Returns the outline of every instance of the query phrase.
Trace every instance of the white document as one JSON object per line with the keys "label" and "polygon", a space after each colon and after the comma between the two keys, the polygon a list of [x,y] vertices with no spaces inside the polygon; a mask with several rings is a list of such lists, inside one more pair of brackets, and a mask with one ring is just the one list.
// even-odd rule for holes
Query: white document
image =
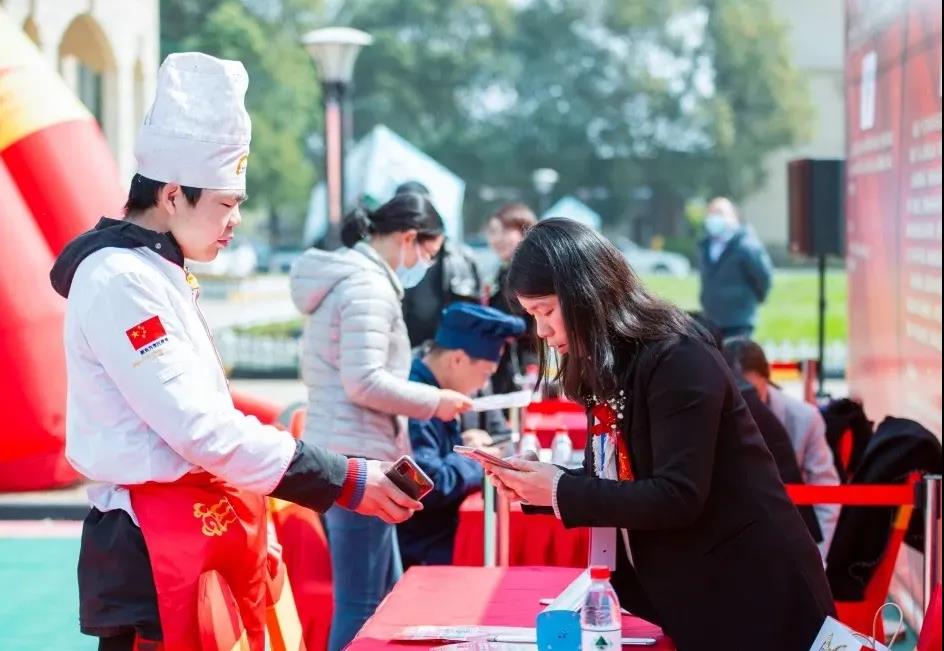
{"label": "white document", "polygon": [[[536,645],[537,637],[536,628],[475,625],[467,626],[410,626],[403,629],[392,639],[396,641],[429,641],[470,642],[479,640],[494,643],[503,643],[507,645]],[[653,638],[640,638],[622,637],[622,646],[653,646],[657,640]],[[512,647],[504,647],[504,651],[511,651]]]}
{"label": "white document", "polygon": [[477,412],[501,409],[520,408],[528,406],[532,401],[532,395],[531,391],[525,390],[511,393],[490,395],[473,399],[471,411]]}
{"label": "white document", "polygon": [[493,641],[504,641],[497,638],[528,639],[535,640],[536,633],[534,628],[522,627],[495,626],[477,625],[457,625],[455,626],[409,626],[402,629],[392,640],[397,641],[446,641],[463,642],[478,638],[483,638]]}
{"label": "white document", "polygon": [[489,641],[482,642],[476,641],[469,641],[449,644],[441,646],[433,647],[430,651],[535,651],[537,647],[536,643],[520,643]]}

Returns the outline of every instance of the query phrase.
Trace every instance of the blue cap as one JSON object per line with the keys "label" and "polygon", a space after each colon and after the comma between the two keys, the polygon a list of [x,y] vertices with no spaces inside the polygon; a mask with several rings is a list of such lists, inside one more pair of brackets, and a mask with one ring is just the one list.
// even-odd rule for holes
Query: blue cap
{"label": "blue cap", "polygon": [[523,334],[526,329],[525,321],[519,317],[507,314],[494,308],[471,303],[454,303],[443,309],[434,342],[442,348],[463,350],[472,358],[496,362],[500,359],[504,343],[507,338]]}

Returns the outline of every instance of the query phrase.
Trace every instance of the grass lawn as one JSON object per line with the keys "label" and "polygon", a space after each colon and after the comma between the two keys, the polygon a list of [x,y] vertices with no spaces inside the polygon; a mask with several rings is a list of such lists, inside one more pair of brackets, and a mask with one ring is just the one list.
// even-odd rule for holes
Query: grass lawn
{"label": "grass lawn", "polygon": [[[771,294],[761,310],[755,338],[760,342],[807,341],[814,342],[817,338],[817,327],[818,277],[815,271],[791,271],[776,272]],[[847,297],[846,274],[844,270],[830,270],[827,275],[827,312],[826,341],[845,341],[847,337]],[[699,305],[698,297],[700,281],[696,273],[685,278],[676,278],[664,276],[644,276],[644,283],[656,294],[687,310],[697,309]],[[301,318],[290,321],[249,327],[242,331],[255,335],[279,337],[290,336],[301,327]]]}
{"label": "grass lawn", "polygon": [[[818,274],[814,271],[780,271],[775,274],[773,288],[759,315],[758,327],[753,338],[759,341],[816,341],[818,322]],[[846,274],[844,270],[829,270],[826,279],[827,301],[826,324],[826,341],[845,341],[847,337],[847,293]],[[700,282],[696,274],[683,279],[660,276],[648,276],[643,279],[651,291],[687,310],[698,309],[699,305],[698,297]]]}

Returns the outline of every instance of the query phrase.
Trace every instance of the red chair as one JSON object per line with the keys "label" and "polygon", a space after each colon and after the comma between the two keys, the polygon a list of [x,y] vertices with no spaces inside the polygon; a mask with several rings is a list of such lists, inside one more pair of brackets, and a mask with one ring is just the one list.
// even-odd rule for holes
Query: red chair
{"label": "red chair", "polygon": [[271,651],[306,651],[303,631],[294,598],[285,563],[277,556],[270,554],[267,559],[266,606],[266,628]]}
{"label": "red chair", "polygon": [[306,646],[309,651],[322,651],[326,649],[333,610],[333,591],[330,558],[327,538],[318,515],[310,510],[290,503],[272,515],[282,548],[282,555],[291,584]]}
{"label": "red chair", "polygon": [[939,582],[935,587],[926,613],[924,619],[915,651],[940,651],[942,648],[942,589]]}
{"label": "red chair", "polygon": [[[885,550],[865,590],[864,600],[858,601],[836,601],[836,606],[838,619],[856,631],[865,634],[871,634],[875,614],[887,600],[890,585],[899,552],[908,528],[914,508],[914,504],[903,504],[899,506]],[[876,629],[876,639],[884,640],[884,625],[879,616]],[[906,483],[913,487],[920,478],[920,473],[911,473]]]}
{"label": "red chair", "polygon": [[[272,508],[272,516],[281,545],[283,559],[286,566],[303,632],[303,638],[308,651],[323,651],[327,646],[333,609],[333,588],[329,549],[326,534],[318,514],[309,509],[285,502],[280,502],[278,508]],[[289,429],[296,438],[301,438],[305,424],[305,408],[297,408],[289,419]]]}

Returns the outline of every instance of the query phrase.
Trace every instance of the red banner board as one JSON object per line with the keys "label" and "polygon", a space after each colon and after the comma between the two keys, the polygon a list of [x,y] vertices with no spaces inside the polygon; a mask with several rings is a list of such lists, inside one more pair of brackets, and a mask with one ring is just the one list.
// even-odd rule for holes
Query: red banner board
{"label": "red banner board", "polygon": [[876,421],[888,414],[912,418],[941,436],[942,385],[941,270],[941,4],[935,0],[902,0],[887,2],[848,0],[847,9],[846,103],[847,107],[847,219],[850,352],[848,374],[851,392],[862,399],[869,417]]}

